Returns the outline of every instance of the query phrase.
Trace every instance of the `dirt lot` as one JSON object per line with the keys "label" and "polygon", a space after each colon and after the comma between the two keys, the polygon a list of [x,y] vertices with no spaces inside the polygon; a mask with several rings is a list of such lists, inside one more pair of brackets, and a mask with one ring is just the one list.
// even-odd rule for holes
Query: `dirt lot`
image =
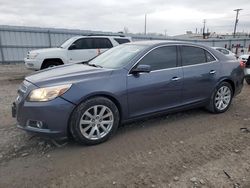
{"label": "dirt lot", "polygon": [[15,120],[11,118],[10,109],[11,102],[15,99],[18,86],[25,75],[31,73],[20,65],[0,65],[0,82],[1,86],[0,97],[0,187],[179,187],[202,187],[206,188],[211,187],[220,188],[241,187],[250,188],[250,134],[240,128],[250,128],[250,86],[245,84],[242,93],[235,98],[229,111],[223,114],[215,115],[209,113],[202,109],[197,109],[149,119],[121,126],[115,136],[107,142],[100,145],[89,147],[80,146],[70,140],[65,146],[57,147],[50,141],[35,137],[15,128]]}

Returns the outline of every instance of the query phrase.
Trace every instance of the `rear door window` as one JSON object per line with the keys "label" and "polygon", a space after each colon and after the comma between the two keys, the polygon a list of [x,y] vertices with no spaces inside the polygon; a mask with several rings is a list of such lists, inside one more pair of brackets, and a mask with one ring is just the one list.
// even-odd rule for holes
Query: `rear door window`
{"label": "rear door window", "polygon": [[109,39],[107,38],[94,38],[94,48],[97,49],[105,49],[112,48],[113,46]]}
{"label": "rear door window", "polygon": [[204,49],[198,47],[188,46],[182,46],[181,50],[182,58],[182,66],[194,65],[203,63],[207,62],[206,58],[205,51]]}
{"label": "rear door window", "polygon": [[216,61],[216,60],[209,52],[205,50],[206,58],[206,62],[209,62]]}
{"label": "rear door window", "polygon": [[93,39],[91,38],[84,38],[76,40],[73,44],[75,45],[75,46],[74,50],[89,49],[93,49]]}

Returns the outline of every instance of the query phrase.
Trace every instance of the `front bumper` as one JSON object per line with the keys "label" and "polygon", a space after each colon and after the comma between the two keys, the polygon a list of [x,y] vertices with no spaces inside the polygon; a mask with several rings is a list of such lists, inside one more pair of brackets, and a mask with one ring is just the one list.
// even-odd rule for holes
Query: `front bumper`
{"label": "front bumper", "polygon": [[[12,108],[12,116],[17,118],[17,127],[26,131],[34,133],[40,136],[53,137],[53,138],[66,137],[68,133],[68,122],[70,115],[73,110],[75,106],[71,103],[59,97],[51,101],[45,102],[28,102],[19,98],[13,103]],[[43,126],[42,128],[38,128],[29,122],[42,122]]]}
{"label": "front bumper", "polygon": [[41,69],[42,61],[43,60],[35,59],[29,59],[25,58],[24,60],[26,68],[32,70],[40,70]]}

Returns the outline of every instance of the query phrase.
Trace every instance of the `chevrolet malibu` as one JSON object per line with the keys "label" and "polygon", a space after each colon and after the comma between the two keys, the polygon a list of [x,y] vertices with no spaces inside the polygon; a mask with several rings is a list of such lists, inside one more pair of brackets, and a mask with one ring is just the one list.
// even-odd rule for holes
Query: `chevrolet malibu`
{"label": "chevrolet malibu", "polygon": [[232,59],[213,49],[206,46],[184,42],[158,41],[146,41],[124,44],[110,49],[89,62],[61,66],[38,72],[25,78],[18,91],[18,95],[12,107],[12,115],[17,118],[17,127],[44,136],[49,136],[53,138],[66,137],[70,135],[81,144],[97,144],[105,141],[115,133],[119,124],[144,117],[198,107],[204,107],[213,113],[221,113],[227,111],[232,101],[233,97],[240,93],[243,85],[244,72],[238,61]]}

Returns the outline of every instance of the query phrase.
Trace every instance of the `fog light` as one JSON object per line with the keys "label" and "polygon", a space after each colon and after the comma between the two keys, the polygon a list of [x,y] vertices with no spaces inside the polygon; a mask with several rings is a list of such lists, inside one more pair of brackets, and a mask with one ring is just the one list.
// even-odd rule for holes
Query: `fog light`
{"label": "fog light", "polygon": [[28,120],[27,125],[27,126],[41,129],[46,129],[47,128],[46,124],[41,121],[32,120]]}
{"label": "fog light", "polygon": [[26,64],[30,67],[33,67],[35,65],[32,63],[28,63]]}
{"label": "fog light", "polygon": [[37,121],[36,125],[38,129],[39,128],[43,128],[43,123],[41,121]]}

